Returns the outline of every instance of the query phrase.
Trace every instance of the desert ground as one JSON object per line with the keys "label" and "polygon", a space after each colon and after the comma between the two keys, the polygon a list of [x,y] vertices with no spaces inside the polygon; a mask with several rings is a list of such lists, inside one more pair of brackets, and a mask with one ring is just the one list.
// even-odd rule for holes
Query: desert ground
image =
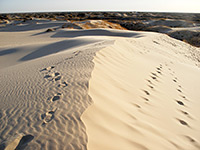
{"label": "desert ground", "polygon": [[0,14],[0,150],[95,150],[200,150],[200,93],[200,14],[151,13],[125,12],[74,12],[72,13],[48,13]]}

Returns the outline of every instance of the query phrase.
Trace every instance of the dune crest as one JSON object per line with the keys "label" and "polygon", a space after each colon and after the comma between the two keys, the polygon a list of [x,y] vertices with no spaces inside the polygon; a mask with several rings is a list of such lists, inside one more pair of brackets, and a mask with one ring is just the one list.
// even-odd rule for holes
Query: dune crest
{"label": "dune crest", "polygon": [[123,39],[116,40],[114,44],[98,51],[94,59],[95,66],[93,71],[91,80],[89,82],[89,93],[94,103],[85,111],[82,117],[85,124],[88,135],[88,150],[100,150],[104,149],[115,150],[151,150],[156,149],[191,150],[198,150],[200,146],[200,140],[199,128],[200,124],[199,117],[199,96],[198,92],[200,80],[199,79],[200,71],[197,60],[190,55],[199,48],[191,49],[189,45],[160,34],[147,33],[139,38]]}

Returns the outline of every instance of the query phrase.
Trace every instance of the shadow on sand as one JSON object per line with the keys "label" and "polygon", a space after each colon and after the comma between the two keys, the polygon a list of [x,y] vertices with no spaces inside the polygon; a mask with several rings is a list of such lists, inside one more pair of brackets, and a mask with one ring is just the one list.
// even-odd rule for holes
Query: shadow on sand
{"label": "shadow on sand", "polygon": [[12,48],[14,49],[9,49],[0,51],[0,56],[8,55],[14,53],[18,52],[19,50],[20,49]]}
{"label": "shadow on sand", "polygon": [[[102,41],[102,39],[93,39],[90,37],[83,39],[75,39],[65,40],[46,45],[44,46],[27,49],[27,47],[21,47],[3,50],[0,51],[0,56],[3,56],[11,54],[18,53],[19,51],[28,50],[29,52],[29,54],[27,54],[18,60],[19,61],[26,61],[42,57],[56,53],[73,48],[93,43]],[[62,30],[56,31],[54,35],[50,36],[53,38],[58,38],[62,37],[67,38],[72,38],[86,36],[104,36],[123,37],[133,37],[138,38],[143,36],[141,34],[130,31],[126,31],[102,29],[91,29],[89,30]]]}
{"label": "shadow on sand", "polygon": [[137,33],[130,31],[125,31],[125,33],[122,29],[122,31],[118,30],[106,29],[107,30],[103,29],[92,29],[88,30],[61,30],[57,32],[52,36],[50,37],[57,38],[63,37],[67,38],[71,38],[83,36],[108,36],[125,37],[137,37],[135,38],[141,37],[141,35]]}
{"label": "shadow on sand", "polygon": [[30,23],[28,24],[24,24],[20,26],[18,25],[8,25],[5,27],[0,27],[0,31],[3,32],[18,32],[29,31],[42,29],[53,28],[57,28],[61,27],[64,23],[62,22],[58,23],[50,22],[48,23],[47,21],[46,23],[40,24]]}
{"label": "shadow on sand", "polygon": [[56,53],[76,47],[92,43],[100,41],[101,40],[84,40],[74,39],[72,40],[66,40],[58,42],[52,44],[46,45],[37,49],[25,56],[20,59],[20,61],[25,61],[34,59],[38,58],[52,54]]}

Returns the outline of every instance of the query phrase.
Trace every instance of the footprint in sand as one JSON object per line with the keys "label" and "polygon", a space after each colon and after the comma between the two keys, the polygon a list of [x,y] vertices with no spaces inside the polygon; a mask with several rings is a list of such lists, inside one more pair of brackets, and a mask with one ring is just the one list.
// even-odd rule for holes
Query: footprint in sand
{"label": "footprint in sand", "polygon": [[58,93],[56,94],[52,97],[47,99],[53,102],[57,101],[61,99],[62,95],[61,93]]}
{"label": "footprint in sand", "polygon": [[152,75],[158,77],[156,73],[151,73]]}
{"label": "footprint in sand", "polygon": [[157,78],[153,76],[151,76],[152,79],[157,80]]}
{"label": "footprint in sand", "polygon": [[156,44],[159,44],[160,46],[160,43],[156,41],[152,41]]}
{"label": "footprint in sand", "polygon": [[133,103],[134,106],[138,108],[141,108],[141,106],[137,104]]}
{"label": "footprint in sand", "polygon": [[156,70],[158,71],[156,72],[162,75],[161,71]]}
{"label": "footprint in sand", "polygon": [[41,118],[43,121],[42,125],[46,125],[44,124],[48,123],[53,120],[55,112],[56,112],[56,110],[54,111],[50,111],[45,113],[41,115]]}
{"label": "footprint in sand", "polygon": [[73,59],[75,57],[67,57],[69,58],[65,58],[65,60]]}
{"label": "footprint in sand", "polygon": [[151,80],[147,80],[147,82],[149,82],[152,86],[153,82],[152,84]]}
{"label": "footprint in sand", "polygon": [[181,113],[185,115],[189,118],[193,120],[194,120],[194,118],[190,116],[191,115],[187,112],[182,110],[179,110]]}
{"label": "footprint in sand", "polygon": [[55,72],[55,73],[48,74],[43,77],[47,79],[49,80],[52,81],[54,80],[57,81],[61,79],[61,76],[59,72]]}
{"label": "footprint in sand", "polygon": [[186,96],[182,95],[179,95],[185,100],[187,100]]}
{"label": "footprint in sand", "polygon": [[55,69],[55,66],[52,66],[45,68],[41,70],[40,71],[40,72],[45,71],[51,71],[54,67]]}
{"label": "footprint in sand", "polygon": [[189,115],[187,112],[180,110],[184,115]]}
{"label": "footprint in sand", "polygon": [[43,77],[47,79],[53,77],[50,75],[46,75]]}
{"label": "footprint in sand", "polygon": [[75,56],[79,55],[81,52],[82,51],[77,51],[73,53]]}
{"label": "footprint in sand", "polygon": [[149,101],[149,99],[144,97],[142,97],[145,101]]}
{"label": "footprint in sand", "polygon": [[189,142],[193,143],[191,144],[193,145],[197,148],[200,149],[200,144],[198,143],[196,143],[198,142],[189,136],[185,136],[186,139],[190,141]]}
{"label": "footprint in sand", "polygon": [[59,76],[54,79],[56,81],[57,81],[61,79],[61,76]]}
{"label": "footprint in sand", "polygon": [[151,89],[155,88],[153,86],[149,85],[147,86],[150,87]]}
{"label": "footprint in sand", "polygon": [[69,85],[64,81],[57,86],[59,87],[67,87]]}
{"label": "footprint in sand", "polygon": [[182,125],[187,126],[189,127],[188,123],[183,120],[179,119],[177,119]]}
{"label": "footprint in sand", "polygon": [[61,79],[61,76],[59,72],[55,72],[54,75],[54,80],[57,81]]}
{"label": "footprint in sand", "polygon": [[182,93],[181,89],[177,89],[178,92]]}
{"label": "footprint in sand", "polygon": [[157,70],[161,71],[161,68],[157,67]]}
{"label": "footprint in sand", "polygon": [[177,100],[176,102],[180,105],[184,106],[184,103],[181,101]]}
{"label": "footprint in sand", "polygon": [[146,95],[150,95],[150,93],[148,91],[144,90],[143,90]]}

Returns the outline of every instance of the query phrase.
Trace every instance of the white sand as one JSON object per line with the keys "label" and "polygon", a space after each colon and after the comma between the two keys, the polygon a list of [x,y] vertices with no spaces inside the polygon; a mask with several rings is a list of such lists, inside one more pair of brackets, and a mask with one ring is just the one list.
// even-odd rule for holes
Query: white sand
{"label": "white sand", "polygon": [[198,60],[199,58],[199,49],[193,47],[162,34],[101,29],[83,30],[74,30],[58,29],[52,32],[44,32],[49,28],[58,28],[62,26],[63,22],[57,22],[39,21],[39,24],[17,25],[9,25],[5,28],[0,28],[0,149],[26,149],[30,150],[41,149],[56,149],[79,150],[88,149],[93,150],[97,149],[106,150],[148,149],[152,150],[159,149],[172,149],[195,150],[200,148],[200,119],[199,102],[200,97],[198,90],[200,87],[200,72]]}
{"label": "white sand", "polygon": [[191,59],[190,52],[198,49],[192,49],[189,45],[173,39],[165,35],[148,33],[139,38],[123,39],[116,40],[114,45],[108,47],[98,52],[94,60],[95,67],[92,73],[92,78],[89,83],[89,94],[95,103],[87,109],[83,116],[84,121],[88,135],[88,149],[93,150],[100,150],[104,149],[115,150],[145,150],[149,149],[154,150],[160,149],[173,150],[179,149],[182,150],[196,150],[200,149],[199,139],[200,141],[200,95],[198,91],[200,88],[200,69],[196,66],[196,62]]}

